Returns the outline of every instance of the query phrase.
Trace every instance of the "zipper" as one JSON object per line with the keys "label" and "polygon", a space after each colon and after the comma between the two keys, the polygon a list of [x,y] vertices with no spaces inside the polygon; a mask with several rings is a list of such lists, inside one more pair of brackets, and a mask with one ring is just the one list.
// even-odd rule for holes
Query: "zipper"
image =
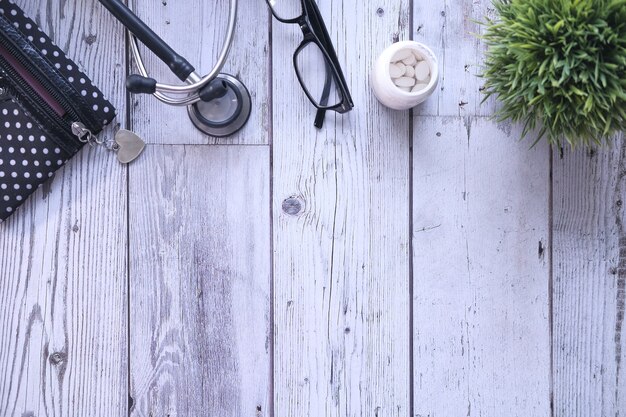
{"label": "zipper", "polygon": [[[10,66],[2,67],[6,61],[0,54],[0,103],[12,99],[21,105],[23,101],[29,102],[27,106],[35,110],[30,112],[43,118],[45,122],[54,124],[54,126],[40,126],[51,134],[50,139],[54,141],[57,146],[61,148],[71,156],[79,150],[85,144],[92,146],[100,146],[117,154],[117,158],[122,164],[127,164],[138,158],[145,148],[145,142],[133,132],[122,129],[118,130],[114,140],[103,140],[94,135],[91,130],[81,122],[73,122],[69,125],[67,120],[54,111],[46,101],[37,94],[35,90],[29,84],[19,85],[24,89],[16,94],[14,87],[4,82],[5,78],[13,71]],[[66,137],[70,138],[75,147],[70,147],[67,141],[55,140],[60,130],[60,137]]]}
{"label": "zipper", "polygon": [[[75,153],[83,144],[76,139],[71,129],[71,124],[52,109],[48,103],[26,82],[21,77],[8,63],[1,55],[0,57],[0,88],[5,89],[5,94],[26,106],[33,114],[42,116],[46,124],[50,123],[52,125],[40,126],[46,131],[51,132],[50,138],[60,147],[70,154]],[[72,145],[60,140],[54,140],[61,133],[60,137],[68,138],[72,139]],[[40,120],[41,125],[44,121]]]}
{"label": "zipper", "polygon": [[[4,46],[13,57],[42,85],[44,86],[47,91],[70,115],[72,119],[76,121],[82,119],[81,114],[83,112],[80,107],[75,105],[75,99],[68,96],[57,88],[43,72],[40,67],[32,63],[30,59],[23,49],[16,45],[9,35],[0,30],[0,45]],[[22,37],[6,19],[0,17],[0,19],[4,19],[5,25],[8,23],[7,30],[15,31],[16,35]],[[74,89],[64,78],[62,81],[68,84],[69,88]],[[88,126],[92,129],[95,129],[99,126]],[[51,72],[55,72],[55,69],[51,69]]]}
{"label": "zipper", "polygon": [[[53,133],[52,138],[58,146],[71,154],[76,153],[86,142],[92,146],[99,145],[110,151],[114,151],[122,164],[130,163],[140,156],[145,148],[145,142],[133,132],[121,129],[115,134],[115,140],[105,141],[98,138],[92,131],[100,132],[103,127],[96,122],[97,117],[84,105],[81,109],[82,98],[67,81],[52,69],[49,77],[37,64],[32,62],[25,49],[20,48],[11,35],[22,40],[22,35],[0,14],[0,48],[5,50],[0,50],[0,90],[3,78],[8,78],[9,83],[7,92],[17,101],[27,102],[41,122],[50,122],[52,126],[41,126],[46,130]],[[50,77],[64,83],[70,92],[76,92],[75,97],[56,86]],[[19,96],[15,98],[15,89]],[[61,141],[64,137],[69,140]]]}

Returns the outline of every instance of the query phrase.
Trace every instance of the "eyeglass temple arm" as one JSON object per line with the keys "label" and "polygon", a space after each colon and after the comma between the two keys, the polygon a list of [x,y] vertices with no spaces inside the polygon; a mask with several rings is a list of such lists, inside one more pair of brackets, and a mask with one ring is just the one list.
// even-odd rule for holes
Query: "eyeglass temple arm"
{"label": "eyeglass temple arm", "polygon": [[[325,70],[326,77],[321,99],[320,100],[320,106],[326,106],[328,102],[332,80],[332,76],[331,69],[327,61],[325,61],[326,71]],[[314,126],[320,130],[323,126],[326,110],[324,109],[318,109],[316,115]]]}
{"label": "eyeglass temple arm", "polygon": [[314,123],[314,126],[319,129],[323,127],[326,111],[325,109],[318,109],[316,115]]}
{"label": "eyeglass temple arm", "polygon": [[123,3],[119,0],[99,0],[102,5],[106,8],[130,31],[165,63],[166,63],[175,75],[183,81],[186,81],[190,74],[194,72],[195,68],[184,58],[177,53]]}

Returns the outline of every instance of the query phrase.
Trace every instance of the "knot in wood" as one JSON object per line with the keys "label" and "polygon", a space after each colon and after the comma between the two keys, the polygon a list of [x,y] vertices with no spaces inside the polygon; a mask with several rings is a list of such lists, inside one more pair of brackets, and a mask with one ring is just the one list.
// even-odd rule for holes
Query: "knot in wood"
{"label": "knot in wood", "polygon": [[55,352],[50,355],[49,360],[52,365],[56,366],[66,361],[67,357],[66,353],[60,352]]}
{"label": "knot in wood", "polygon": [[89,45],[91,45],[95,43],[97,39],[97,37],[95,34],[91,34],[85,37],[85,42]]}
{"label": "knot in wood", "polygon": [[282,211],[289,215],[295,216],[301,213],[303,206],[303,202],[299,198],[291,197],[284,200],[282,204]]}

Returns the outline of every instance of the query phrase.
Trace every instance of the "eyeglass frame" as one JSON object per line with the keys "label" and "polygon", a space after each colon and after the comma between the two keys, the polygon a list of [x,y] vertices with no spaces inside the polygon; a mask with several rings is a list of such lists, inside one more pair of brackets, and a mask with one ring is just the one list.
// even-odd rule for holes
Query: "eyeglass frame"
{"label": "eyeglass frame", "polygon": [[[293,63],[299,83],[312,104],[318,109],[315,120],[314,125],[318,130],[322,128],[326,111],[331,110],[341,114],[352,110],[354,104],[329,34],[320,11],[314,0],[301,0],[302,12],[300,16],[289,19],[284,19],[278,16],[271,4],[271,0],[265,0],[273,16],[282,23],[291,24],[298,24],[303,32],[304,38],[295,51],[293,57]],[[297,59],[300,52],[311,43],[314,43],[321,51],[325,59],[327,78],[325,82],[322,98],[327,95],[331,84],[328,75],[333,76],[341,95],[341,101],[337,104],[330,106],[324,106],[317,103],[306,86],[299,69]]]}

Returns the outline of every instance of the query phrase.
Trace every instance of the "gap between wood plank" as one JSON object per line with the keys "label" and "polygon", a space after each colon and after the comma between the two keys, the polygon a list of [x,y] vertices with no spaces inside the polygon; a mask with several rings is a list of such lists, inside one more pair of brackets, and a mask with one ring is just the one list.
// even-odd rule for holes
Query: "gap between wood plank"
{"label": "gap between wood plank", "polygon": [[273,17],[270,13],[268,25],[268,46],[269,50],[268,65],[268,100],[269,104],[268,113],[269,120],[268,125],[269,130],[268,135],[269,157],[269,224],[270,240],[269,245],[270,251],[269,255],[270,259],[269,307],[270,311],[269,324],[270,350],[269,355],[270,376],[269,387],[269,417],[275,417],[274,393],[275,381],[275,360],[274,362],[275,349],[274,316],[275,318],[274,301],[275,286],[274,283],[274,220],[273,214],[274,210],[274,166],[273,161],[274,153],[273,140],[274,136],[273,85],[273,38],[272,33]]}
{"label": "gap between wood plank", "polygon": [[[408,266],[409,272],[408,281],[409,291],[409,318],[408,322],[409,326],[409,417],[413,417],[415,408],[414,381],[414,373],[415,369],[414,362],[414,308],[413,304],[414,294],[414,248],[413,241],[414,219],[414,208],[413,173],[414,165],[413,161],[414,127],[414,110],[412,107],[408,113],[409,120],[408,123],[409,146],[408,177],[409,199],[409,231],[408,250],[409,262]],[[414,39],[413,31],[414,27],[414,0],[409,0],[409,41]]]}
{"label": "gap between wood plank", "polygon": [[549,185],[548,218],[548,242],[549,246],[548,259],[548,323],[549,329],[550,359],[549,363],[550,367],[549,375],[549,399],[550,417],[554,417],[554,331],[554,314],[553,293],[554,289],[553,272],[553,230],[554,226],[553,215],[554,211],[553,198],[553,158],[554,154],[552,145],[549,149]]}
{"label": "gap between wood plank", "polygon": [[[126,294],[127,338],[127,400],[127,405],[126,409],[127,415],[131,416],[134,400],[131,395],[131,331],[130,304],[131,300],[130,289],[130,261],[131,257],[130,248],[130,171],[128,164],[126,167],[126,215],[127,220],[126,241],[127,262],[126,267]],[[129,43],[129,33],[125,31],[124,41],[126,77],[130,76],[132,67],[130,46]],[[134,127],[133,125],[131,108],[132,98],[130,93],[127,89],[125,92],[126,104],[126,123],[129,131],[133,131]],[[124,1],[127,5],[128,0]]]}

